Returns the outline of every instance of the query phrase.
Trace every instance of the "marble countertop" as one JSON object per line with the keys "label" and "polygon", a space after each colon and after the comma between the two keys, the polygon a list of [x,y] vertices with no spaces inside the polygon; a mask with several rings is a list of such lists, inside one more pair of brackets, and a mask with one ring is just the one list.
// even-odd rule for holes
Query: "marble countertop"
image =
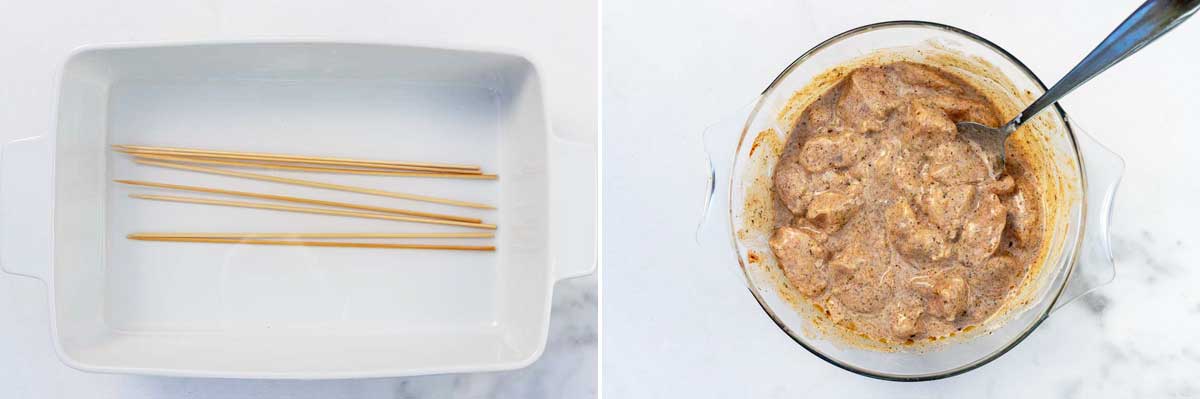
{"label": "marble countertop", "polygon": [[713,261],[697,248],[693,236],[702,206],[705,172],[700,132],[749,103],[782,68],[816,43],[849,28],[886,20],[913,19],[943,22],[973,31],[1007,48],[1049,83],[1063,75],[1137,6],[1141,0],[1097,1],[926,2],[866,1],[747,1],[734,6],[724,1],[659,2],[605,0],[603,18],[604,233],[602,393],[620,398],[971,397],[1115,397],[1200,398],[1200,291],[1200,272],[1193,266],[1200,253],[1200,208],[1195,205],[1200,189],[1194,151],[1200,147],[1200,76],[1194,72],[1200,61],[1200,22],[1193,20],[1076,91],[1063,102],[1065,109],[1099,140],[1126,159],[1126,174],[1118,193],[1112,228],[1117,270],[1115,282],[1060,310],[1014,350],[978,370],[940,381],[916,383],[885,382],[855,375],[825,363],[791,341],[765,316],[730,266]]}
{"label": "marble countertop", "polygon": [[[366,0],[350,3],[307,0],[211,0],[179,2],[101,0],[86,2],[53,0],[34,2],[0,2],[0,123],[0,142],[49,132],[56,70],[70,50],[84,44],[131,41],[189,41],[193,40],[295,37],[406,43],[437,43],[506,48],[524,53],[538,64],[547,94],[551,123],[564,136],[585,139],[596,135],[597,101],[596,7],[595,1],[550,2],[531,0],[510,2],[411,0],[402,1]],[[299,381],[189,379],[90,374],[68,368],[55,358],[50,338],[46,291],[39,281],[0,274],[0,397],[25,398],[581,398],[596,397],[597,311],[596,276],[559,282],[556,287],[546,353],[530,368],[507,372],[371,380]]]}

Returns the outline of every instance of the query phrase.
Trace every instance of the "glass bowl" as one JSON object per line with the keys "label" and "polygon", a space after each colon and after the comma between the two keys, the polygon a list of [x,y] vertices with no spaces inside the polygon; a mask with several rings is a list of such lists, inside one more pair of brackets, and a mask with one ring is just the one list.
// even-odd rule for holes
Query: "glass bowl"
{"label": "glass bowl", "polygon": [[770,212],[769,181],[778,153],[757,150],[771,143],[783,143],[791,129],[790,120],[803,109],[790,100],[823,84],[821,75],[834,67],[845,67],[873,60],[905,60],[933,64],[967,79],[986,92],[1004,115],[1013,115],[1047,89],[1028,68],[1004,49],[968,31],[935,23],[915,21],[891,21],[859,27],[830,38],[797,58],[770,83],[757,100],[735,116],[713,125],[703,135],[711,171],[705,209],[697,237],[700,246],[716,251],[720,262],[737,266],[738,273],[765,313],[797,343],[824,361],[862,375],[886,380],[917,381],[943,378],[969,371],[994,360],[1018,344],[1056,310],[1080,296],[1111,281],[1114,275],[1108,232],[1111,204],[1123,167],[1122,159],[1089,136],[1056,104],[1015,134],[1014,139],[1031,140],[1040,148],[1046,171],[1040,176],[1048,200],[1043,212],[1045,246],[1040,266],[1033,269],[1005,307],[983,323],[946,339],[902,345],[885,344],[854,336],[828,322],[818,309],[781,283],[783,279],[767,244],[771,227],[746,216],[758,211]]}

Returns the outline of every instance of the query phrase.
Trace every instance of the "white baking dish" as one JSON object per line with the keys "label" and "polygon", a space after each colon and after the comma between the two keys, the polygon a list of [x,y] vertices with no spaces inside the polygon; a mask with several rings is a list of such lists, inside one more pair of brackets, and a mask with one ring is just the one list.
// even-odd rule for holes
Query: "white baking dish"
{"label": "white baking dish", "polygon": [[[69,55],[61,72],[55,131],[4,145],[0,181],[0,261],[5,271],[44,280],[48,290],[54,341],[59,357],[70,366],[87,371],[166,375],[253,378],[351,378],[511,369],[528,365],[542,353],[546,339],[553,284],[560,279],[592,273],[595,266],[596,144],[566,141],[550,133],[537,68],[524,57],[495,52],[356,43],[250,42],[93,46]],[[484,253],[135,242],[123,237],[135,231],[268,231],[353,232],[450,231],[440,226],[133,200],[127,194],[144,191],[112,184],[114,178],[171,182],[479,216],[498,225],[495,253]],[[142,166],[108,150],[108,145],[125,143],[404,160],[475,163],[502,176],[489,181],[255,172],[492,203],[499,210],[483,211]]]}

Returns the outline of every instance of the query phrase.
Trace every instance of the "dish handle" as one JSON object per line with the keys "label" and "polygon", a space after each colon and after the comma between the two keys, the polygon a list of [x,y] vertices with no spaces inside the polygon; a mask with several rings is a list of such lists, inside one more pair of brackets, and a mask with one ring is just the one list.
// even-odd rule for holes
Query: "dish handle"
{"label": "dish handle", "polygon": [[695,240],[699,250],[715,263],[734,266],[723,268],[733,273],[749,287],[749,282],[739,267],[737,246],[733,239],[733,225],[727,211],[730,204],[731,173],[738,143],[745,127],[745,117],[750,114],[756,102],[751,102],[734,113],[708,126],[702,134],[705,157],[706,178],[705,195],[701,215],[696,231]]}
{"label": "dish handle", "polygon": [[0,268],[8,273],[46,281],[50,260],[51,172],[49,140],[43,136],[35,136],[5,143],[0,150]]}
{"label": "dish handle", "polygon": [[552,190],[550,194],[550,234],[552,263],[557,280],[586,276],[594,272],[596,268],[597,228],[597,178],[596,167],[598,159],[595,142],[574,141],[551,134],[550,145],[550,178]]}
{"label": "dish handle", "polygon": [[1059,299],[1053,306],[1052,311],[1059,309],[1079,298],[1099,288],[1112,282],[1115,276],[1115,265],[1112,254],[1109,228],[1111,219],[1115,195],[1124,169],[1123,159],[1080,128],[1076,122],[1072,120],[1076,133],[1077,145],[1081,154],[1081,163],[1085,184],[1085,211],[1081,249],[1078,258],[1064,290]]}

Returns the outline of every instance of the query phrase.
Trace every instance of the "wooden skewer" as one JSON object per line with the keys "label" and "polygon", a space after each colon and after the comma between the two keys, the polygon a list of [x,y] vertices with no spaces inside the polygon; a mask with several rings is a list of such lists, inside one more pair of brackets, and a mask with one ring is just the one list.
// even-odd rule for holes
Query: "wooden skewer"
{"label": "wooden skewer", "polygon": [[265,162],[281,162],[305,164],[343,166],[383,170],[454,174],[482,174],[481,170],[453,169],[413,166],[401,166],[360,162],[315,160],[306,160],[246,155],[212,154],[180,152],[161,150],[145,150],[117,147],[115,150],[134,155],[162,155],[194,158],[198,157],[223,159],[246,160]]}
{"label": "wooden skewer", "polygon": [[148,241],[181,242],[238,244],[263,245],[299,246],[332,247],[373,248],[400,249],[460,250],[477,251],[495,251],[495,246],[436,245],[428,244],[404,244],[337,242],[319,241],[294,241],[272,240],[208,238],[162,237],[139,237],[131,235],[128,239]]}
{"label": "wooden skewer", "polygon": [[483,209],[496,209],[492,206],[478,203],[445,199],[441,198],[402,193],[351,186],[340,185],[306,180],[280,177],[212,168],[179,164],[166,162],[153,161],[135,158],[134,161],[141,164],[177,169],[245,178],[250,179],[268,181],[327,189],[352,192],[412,200]]}
{"label": "wooden skewer", "polygon": [[132,198],[177,202],[237,207],[274,210],[281,211],[342,216],[389,220],[419,223],[449,225],[488,229],[496,229],[496,225],[488,224],[463,222],[447,220],[430,219],[388,215],[374,213],[345,211],[319,208],[299,207],[249,202],[220,200],[189,197],[131,194]]}
{"label": "wooden skewer", "polygon": [[209,154],[179,152],[160,150],[142,150],[117,147],[117,151],[133,155],[161,155],[194,158],[202,157],[209,158],[241,160],[265,162],[285,162],[289,163],[344,166],[382,170],[437,173],[463,175],[476,175],[483,173],[479,170],[451,169],[410,166],[400,166],[363,163],[355,163],[344,161],[304,160],[243,155]]}
{"label": "wooden skewer", "polygon": [[115,148],[129,152],[136,152],[155,153],[165,155],[184,155],[234,159],[251,159],[334,165],[371,167],[380,168],[440,171],[451,173],[476,173],[480,170],[479,166],[429,163],[379,161],[342,158],[307,156],[280,154],[223,151],[162,147],[123,145],[114,145]]}
{"label": "wooden skewer", "polygon": [[213,150],[156,146],[122,145],[117,146],[132,149],[167,151],[193,153],[235,155],[242,155],[266,157],[285,159],[321,160],[360,163],[367,163],[400,166],[414,166],[453,169],[476,170],[481,168],[476,165],[470,165],[437,163],[407,162],[370,160],[329,157],[268,153],[244,152]]}
{"label": "wooden skewer", "polygon": [[290,170],[312,172],[391,176],[412,177],[475,179],[496,179],[498,175],[492,174],[431,173],[427,172],[403,172],[388,170],[377,170],[342,168],[333,168],[302,166],[273,163],[232,161],[179,156],[159,155],[148,153],[130,153],[138,158],[193,163],[269,169]]}
{"label": "wooden skewer", "polygon": [[266,194],[193,186],[128,180],[113,180],[119,183],[140,186],[161,188],[245,197],[297,203],[354,209],[385,213],[406,215],[447,220],[454,220],[472,223],[482,223],[481,219],[475,218],[390,208],[331,201],[310,199],[280,195]]}
{"label": "wooden skewer", "polygon": [[288,233],[284,232],[276,233],[205,233],[135,233],[127,236],[132,239],[155,238],[250,238],[254,239],[263,238],[298,238],[321,239],[369,238],[389,239],[394,238],[400,239],[419,238],[494,238],[494,233]]}

